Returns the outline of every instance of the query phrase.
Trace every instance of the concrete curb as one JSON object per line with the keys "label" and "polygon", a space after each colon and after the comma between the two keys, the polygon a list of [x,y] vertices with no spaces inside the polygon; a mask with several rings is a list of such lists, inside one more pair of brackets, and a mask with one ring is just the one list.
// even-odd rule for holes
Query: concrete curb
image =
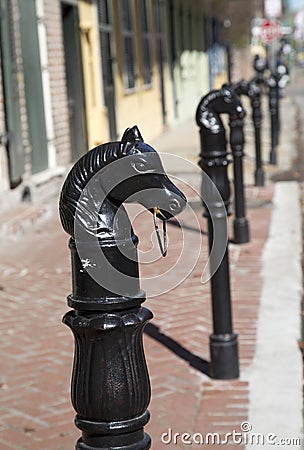
{"label": "concrete curb", "polygon": [[[281,439],[292,438],[302,438],[303,428],[302,401],[302,356],[297,344],[301,331],[300,312],[302,292],[302,275],[301,264],[302,242],[300,196],[299,184],[295,182],[280,182],[275,185],[274,206],[269,237],[263,253],[263,266],[262,275],[264,280],[257,329],[257,342],[255,358],[252,365],[247,370],[244,376],[250,383],[250,400],[249,421],[252,428],[251,434],[262,433],[265,440],[264,446],[270,448]],[[247,450],[262,447],[255,442],[247,446]],[[292,448],[303,448],[294,441]],[[273,441],[267,441],[268,435]]]}

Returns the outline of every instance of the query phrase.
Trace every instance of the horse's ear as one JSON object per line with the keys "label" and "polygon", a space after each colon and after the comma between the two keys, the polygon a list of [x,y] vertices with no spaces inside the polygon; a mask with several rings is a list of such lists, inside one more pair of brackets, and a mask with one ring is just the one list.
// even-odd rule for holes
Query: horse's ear
{"label": "horse's ear", "polygon": [[132,143],[139,142],[143,142],[143,139],[141,134],[137,126],[136,125],[131,128],[127,128],[124,133],[121,139],[122,144],[123,143],[128,143],[126,142]]}

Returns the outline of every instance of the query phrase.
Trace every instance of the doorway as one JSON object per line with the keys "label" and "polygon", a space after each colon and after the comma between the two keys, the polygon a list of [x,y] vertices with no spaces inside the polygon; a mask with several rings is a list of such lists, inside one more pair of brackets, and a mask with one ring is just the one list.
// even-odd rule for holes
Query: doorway
{"label": "doorway", "polygon": [[62,2],[61,6],[63,33],[63,38],[65,61],[65,66],[67,86],[68,104],[71,141],[71,154],[73,162],[77,160],[88,150],[85,108],[84,85],[82,66],[81,44],[79,30],[79,18],[77,5]]}

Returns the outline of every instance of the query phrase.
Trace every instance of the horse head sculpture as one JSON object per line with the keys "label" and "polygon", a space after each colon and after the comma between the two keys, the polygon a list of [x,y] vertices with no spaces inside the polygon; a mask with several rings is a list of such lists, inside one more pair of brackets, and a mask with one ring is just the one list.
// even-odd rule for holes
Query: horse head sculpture
{"label": "horse head sculpture", "polygon": [[[244,142],[242,126],[244,118],[246,114],[239,97],[234,90],[225,83],[220,90],[214,90],[209,92],[200,102],[197,108],[196,115],[196,121],[200,129],[201,151],[199,165],[203,170],[211,179],[217,187],[222,197],[228,213],[229,213],[230,195],[230,190],[227,175],[227,167],[230,161],[227,157],[227,142],[225,128],[220,115],[225,114],[229,114],[230,136],[230,142],[233,152],[237,151],[237,156],[241,155],[241,149]],[[212,191],[209,200],[212,205]],[[206,191],[203,195],[207,196]]]}
{"label": "horse head sculpture", "polygon": [[210,91],[207,95],[203,97],[198,106],[196,114],[196,121],[199,126],[204,126],[213,130],[214,133],[216,133],[217,127],[216,126],[219,118],[219,114],[224,113],[231,115],[244,115],[244,110],[239,98],[235,91],[225,83],[220,90],[214,90]]}
{"label": "horse head sculpture", "polygon": [[232,87],[234,91],[238,96],[243,95],[249,95],[250,85],[250,83],[243,79],[242,79],[236,83],[234,83]]}
{"label": "horse head sculpture", "polygon": [[251,101],[251,102],[255,100],[257,96],[261,96],[261,88],[257,79],[257,77],[254,77],[248,82],[244,80],[243,79],[236,83],[232,86],[233,89],[238,96],[245,95],[249,97]]}
{"label": "horse head sculpture", "polygon": [[[89,264],[93,267],[92,258],[96,268],[99,267],[99,274],[105,274],[106,260],[96,262],[97,247],[102,254],[107,254],[106,259],[111,261],[110,266],[115,268],[118,277],[109,269],[109,275],[102,275],[102,282],[108,285],[104,295],[111,295],[113,291],[113,277],[115,286],[123,285],[122,277],[118,274],[126,274],[133,279],[131,285],[136,284],[135,289],[125,289],[130,296],[137,292],[139,287],[138,276],[138,267],[136,247],[138,240],[133,231],[132,225],[123,204],[128,202],[139,203],[154,214],[154,220],[156,229],[156,217],[164,222],[182,211],[186,204],[186,198],[178,188],[170,181],[154,148],[145,143],[138,128],[135,126],[125,131],[120,142],[112,142],[98,146],[87,153],[74,165],[67,177],[62,189],[59,206],[60,216],[63,228],[72,237],[70,246],[76,246],[78,254],[84,251],[85,255],[78,255],[81,262],[89,260],[85,268],[81,266],[78,260],[79,270],[90,269]],[[91,245],[95,250],[95,257],[85,257]],[[91,268],[91,276],[97,272]]]}
{"label": "horse head sculpture", "polygon": [[[208,148],[208,151],[212,151],[213,147],[222,148],[226,146],[226,140],[225,129],[220,114],[228,114],[231,120],[237,120],[245,117],[245,111],[238,96],[234,90],[225,84],[220,90],[216,90],[210,91],[207,95],[203,97],[198,106],[196,113],[196,122],[201,129],[202,147]],[[215,135],[218,135],[217,139],[215,139]]]}
{"label": "horse head sculpture", "polygon": [[[115,232],[121,231],[114,228],[114,216],[123,202],[138,202],[144,206],[153,213],[156,209],[157,217],[163,220],[167,220],[182,211],[186,204],[186,199],[182,192],[171,182],[165,172],[158,154],[155,149],[145,143],[137,127],[126,129],[120,142],[114,142],[101,145],[95,148],[83,156],[73,167],[67,177],[62,189],[59,206],[61,222],[64,229],[71,237],[75,237],[75,221],[89,233],[96,233],[100,239],[115,237]],[[96,218],[97,223],[93,223]]]}

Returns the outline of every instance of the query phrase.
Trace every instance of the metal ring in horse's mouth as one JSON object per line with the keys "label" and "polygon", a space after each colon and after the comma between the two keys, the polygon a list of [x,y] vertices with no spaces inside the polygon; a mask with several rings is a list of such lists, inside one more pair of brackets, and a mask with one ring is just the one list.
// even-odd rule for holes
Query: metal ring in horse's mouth
{"label": "metal ring in horse's mouth", "polygon": [[[168,249],[167,242],[166,219],[164,215],[158,207],[154,207],[153,219],[154,221],[154,226],[156,233],[159,246],[162,256],[165,257],[167,253],[167,247]],[[159,227],[157,223],[157,214],[163,216],[165,220],[162,221],[163,225],[163,243],[160,235],[160,231]]]}

